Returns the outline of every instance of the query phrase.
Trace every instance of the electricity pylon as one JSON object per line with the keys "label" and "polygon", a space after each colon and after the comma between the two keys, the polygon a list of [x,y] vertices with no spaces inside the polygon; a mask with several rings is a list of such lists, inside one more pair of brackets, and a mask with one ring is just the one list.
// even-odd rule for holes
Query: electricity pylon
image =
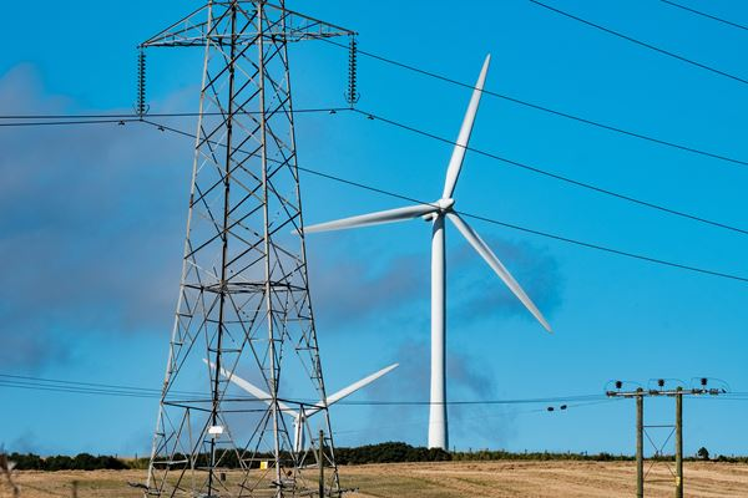
{"label": "electricity pylon", "polygon": [[[261,0],[213,0],[144,43],[140,49],[156,47],[202,47],[205,54],[181,285],[146,485],[147,495],[200,497],[295,496],[319,489],[316,480],[320,468],[330,467],[324,487],[326,496],[340,491],[332,441],[312,442],[326,451],[317,453],[314,448],[293,449],[289,418],[283,408],[291,405],[297,413],[309,408],[324,412],[319,428],[332,435],[308,283],[294,127],[287,43],[336,36],[354,36],[352,32],[286,9],[283,0],[276,6]],[[230,375],[241,372],[266,390],[270,399],[241,396],[231,389]]]}

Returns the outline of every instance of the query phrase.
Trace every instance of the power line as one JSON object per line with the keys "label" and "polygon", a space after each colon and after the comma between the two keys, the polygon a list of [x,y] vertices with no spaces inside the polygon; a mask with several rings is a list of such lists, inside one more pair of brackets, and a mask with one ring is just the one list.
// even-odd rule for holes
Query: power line
{"label": "power line", "polygon": [[[180,118],[204,116],[225,116],[219,112],[169,112],[167,113],[149,113],[142,116],[137,114],[129,113],[67,114],[30,114],[0,115],[0,126],[7,127],[39,126],[52,125],[101,124],[142,121],[144,117],[155,118]],[[318,108],[294,109],[292,114],[332,113],[343,112],[351,109],[347,107],[320,107]],[[259,115],[261,111],[238,111],[234,115]],[[13,120],[8,123],[4,120]]]}
{"label": "power line", "polygon": [[[643,200],[561,175],[536,167],[500,156],[496,154],[468,146],[466,149],[482,156],[572,185],[645,207],[700,223],[742,234],[748,236],[748,230],[687,213],[658,204]],[[354,112],[410,132],[451,145],[456,145],[454,141],[406,124],[365,111],[357,109],[345,108],[318,108],[298,111],[296,112]],[[111,124],[116,123],[121,125],[132,122],[144,122],[148,124],[155,125],[160,129],[174,132],[194,138],[193,134],[160,124],[155,123],[147,119],[139,118],[124,120],[62,121],[48,122],[22,122],[0,123],[0,127],[5,126],[19,127],[30,126],[69,125],[92,124]],[[189,116],[191,113],[161,113],[153,116]],[[33,119],[30,115],[25,118]]]}
{"label": "power line", "polygon": [[[543,413],[547,414],[556,412],[556,410],[550,411],[547,406],[542,408],[538,408],[518,410],[504,411],[497,413],[484,413],[480,415],[467,417],[460,417],[459,421],[468,420],[485,419],[499,417],[529,414]],[[354,429],[346,429],[333,432],[336,435],[341,435],[365,432],[369,432],[373,430],[398,429],[404,426],[421,426],[425,423],[422,421],[413,421],[409,422],[401,422],[396,425],[378,425],[366,428]],[[559,409],[559,411],[566,411],[603,404],[608,404],[622,401],[623,400],[610,398],[595,401],[565,404],[563,409]],[[434,423],[430,421],[426,424],[430,425]]]}
{"label": "power line", "polygon": [[[157,398],[161,396],[161,390],[132,386],[113,386],[109,384],[104,384],[56,379],[50,379],[4,374],[0,374],[0,387],[9,387],[29,390],[113,396],[128,397]],[[587,394],[585,395],[575,395],[529,398],[471,400],[446,401],[442,404],[463,406],[486,405],[503,405],[536,404],[566,402],[583,402],[603,400],[606,396],[597,394]],[[336,404],[354,406],[426,406],[434,404],[427,400],[367,400],[358,401],[342,400]],[[231,398],[236,401],[250,400],[255,401],[270,401],[255,397]],[[319,402],[312,400],[296,400],[301,404],[314,404]],[[199,395],[206,393],[191,393]]]}
{"label": "power line", "polygon": [[[12,388],[40,392],[53,392],[67,394],[80,394],[128,398],[158,399],[161,395],[159,390],[155,389],[131,386],[115,386],[108,384],[51,379],[5,374],[0,374],[0,388]],[[599,394],[552,396],[546,397],[503,399],[463,400],[444,402],[450,406],[488,406],[527,405],[569,403],[566,409],[615,402]],[[427,400],[376,400],[348,401],[342,400],[338,405],[371,407],[394,406],[429,406],[434,403]],[[721,399],[731,401],[748,401],[744,393],[728,393]],[[230,401],[239,402],[244,401],[263,402],[268,400],[251,397],[234,397]],[[302,400],[283,400],[309,406],[315,405],[318,401]],[[538,409],[524,410],[520,413],[546,412],[548,407]]]}
{"label": "power line", "polygon": [[694,14],[716,21],[733,27],[748,31],[748,27],[707,13],[692,8],[669,0],[661,0],[662,2]]}
{"label": "power line", "polygon": [[597,29],[606,33],[620,38],[653,51],[691,65],[744,84],[748,84],[748,80],[705,64],[693,60],[624,34],[574,15],[536,0],[527,0],[532,3],[568,18]]}
{"label": "power line", "polygon": [[[524,163],[503,157],[496,154],[468,146],[466,149],[482,156],[575,186],[589,190],[621,200],[700,223],[727,230],[744,235],[748,235],[748,230],[724,223],[715,221],[623,194],[588,183],[558,174]],[[298,112],[322,112],[333,113],[349,111],[354,112],[410,132],[451,145],[457,145],[454,141],[406,124],[365,111],[351,108],[316,108],[297,111]],[[141,117],[136,119],[116,120],[66,121],[42,122],[20,122],[0,123],[0,127],[49,126],[54,125],[111,124],[115,123],[122,125],[132,122],[144,122],[156,125],[151,121]],[[158,128],[193,137],[195,136],[159,123]],[[153,115],[172,117],[193,115],[190,113],[164,113]],[[24,119],[34,119],[38,118],[28,115]],[[49,117],[60,117],[64,115],[55,116],[49,115]],[[88,115],[93,117],[102,115]],[[16,119],[24,116],[15,116]]]}
{"label": "power line", "polygon": [[[484,89],[482,94],[498,98],[519,105],[591,126],[674,149],[742,166],[748,166],[748,161],[690,146],[658,138],[645,134],[580,116],[500,93]],[[430,71],[380,55],[359,49],[358,54],[419,74],[472,90],[476,89],[473,84],[467,83]],[[348,50],[348,46],[328,39],[322,39],[327,43]]]}
{"label": "power line", "polygon": [[[740,276],[673,262],[662,259],[621,250],[594,243],[587,242],[551,233],[533,229],[462,211],[457,211],[461,215],[481,221],[514,230],[523,232],[586,248],[605,252],[611,254],[669,267],[742,282],[748,283],[748,278]],[[391,192],[378,188],[345,179],[299,166],[298,169],[304,172],[359,188],[407,201],[424,204],[429,203],[400,194]]]}
{"label": "power line", "polygon": [[[662,259],[604,246],[600,244],[587,242],[506,222],[476,214],[460,211],[459,213],[465,216],[502,227],[535,235],[574,245],[651,263],[687,271],[748,283],[748,278],[737,275],[674,262]],[[359,188],[407,201],[425,204],[430,204],[425,201],[346,179],[308,168],[298,166],[299,170],[316,176]],[[167,131],[194,139],[195,134],[148,120],[135,120],[133,121],[148,124],[162,131]],[[718,226],[722,225],[708,220],[701,221]],[[733,227],[728,228],[732,230],[740,232],[744,232],[744,230]],[[489,154],[475,149],[468,148],[477,153]],[[433,135],[433,138],[445,141],[447,140]],[[686,218],[692,216],[683,214]],[[729,227],[725,224],[724,229]],[[499,159],[505,161],[504,157]],[[422,134],[426,133],[417,131]]]}
{"label": "power line", "polygon": [[[36,383],[59,384],[76,387],[88,388],[92,387],[110,389],[121,391],[132,391],[146,393],[151,393],[161,394],[161,389],[108,384],[52,379],[38,377],[7,374],[0,374],[0,382],[31,382]],[[178,394],[195,394],[194,392],[180,391],[172,391]]]}
{"label": "power line", "polygon": [[599,244],[591,243],[573,239],[556,234],[545,232],[524,227],[469,213],[461,212],[464,216],[507,228],[532,234],[583,247],[656,264],[722,278],[748,283],[748,277],[706,269],[639,254],[604,246]]}
{"label": "power line", "polygon": [[26,127],[49,126],[89,125],[90,124],[118,124],[123,125],[127,123],[140,121],[137,119],[90,119],[85,120],[75,120],[53,121],[41,121],[35,122],[31,121],[15,122],[0,122],[0,127]]}
{"label": "power line", "polygon": [[[457,212],[468,217],[514,230],[563,242],[620,256],[687,271],[748,283],[748,277],[725,273],[679,263],[604,246],[599,244],[587,242],[551,233],[533,229],[487,217],[462,211]],[[323,178],[395,198],[421,204],[432,204],[425,201],[408,196],[347,179],[301,166],[297,166],[298,170]],[[194,134],[148,121],[143,122],[158,128],[163,131],[168,131],[194,139]]]}
{"label": "power line", "polygon": [[578,395],[542,398],[515,399],[493,400],[474,400],[456,401],[434,402],[426,400],[422,401],[403,401],[399,400],[387,401],[383,400],[379,401],[341,401],[340,403],[356,406],[420,406],[441,405],[460,406],[483,405],[504,405],[527,404],[536,404],[555,403],[567,401],[580,401],[603,400],[603,395],[592,394],[590,395]]}
{"label": "power line", "polygon": [[[680,211],[600,187],[590,183],[580,181],[533,166],[503,157],[493,153],[467,146],[465,149],[485,157],[538,174],[578,187],[593,191],[597,193],[609,196],[628,202],[701,223],[742,234],[748,236],[748,230],[737,227]],[[454,141],[403,123],[361,110],[353,109],[358,113],[404,130],[451,145],[457,145]]]}
{"label": "power line", "polygon": [[67,393],[84,394],[99,395],[121,397],[146,398],[158,398],[158,393],[134,392],[129,392],[114,390],[97,389],[80,387],[70,387],[41,384],[37,384],[25,382],[18,382],[1,380],[0,383],[0,388],[7,387],[28,390]]}
{"label": "power line", "polygon": [[705,398],[703,399],[708,399],[720,401],[731,401],[744,402],[748,401],[748,397],[730,396],[721,396],[719,397],[709,398]]}

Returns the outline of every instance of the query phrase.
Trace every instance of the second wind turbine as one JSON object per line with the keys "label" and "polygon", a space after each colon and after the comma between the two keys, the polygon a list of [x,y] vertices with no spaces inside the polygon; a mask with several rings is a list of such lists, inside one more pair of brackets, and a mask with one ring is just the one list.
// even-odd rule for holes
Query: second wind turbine
{"label": "second wind turbine", "polygon": [[305,233],[310,233],[354,228],[403,221],[420,217],[432,222],[431,299],[431,369],[430,414],[428,438],[428,447],[448,449],[447,411],[445,361],[446,337],[446,301],[445,218],[449,219],[472,246],[546,330],[551,331],[551,327],[529,297],[501,262],[482,239],[454,210],[455,201],[453,195],[464,160],[491,59],[488,54],[475,87],[456,143],[447,169],[445,185],[441,198],[431,204],[422,204],[362,215],[310,226],[302,228]]}

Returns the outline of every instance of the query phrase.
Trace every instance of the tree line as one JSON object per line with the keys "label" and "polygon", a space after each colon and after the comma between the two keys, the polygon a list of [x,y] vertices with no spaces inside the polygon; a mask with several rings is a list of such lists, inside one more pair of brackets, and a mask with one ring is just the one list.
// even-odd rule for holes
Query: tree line
{"label": "tree line", "polygon": [[26,454],[12,453],[8,455],[8,460],[16,464],[15,468],[19,470],[39,470],[48,471],[71,470],[100,470],[104,469],[117,470],[122,470],[130,468],[126,462],[116,457],[103,455],[95,456],[88,453],[82,453],[75,456],[58,455],[54,456],[44,457],[31,453]]}
{"label": "tree line", "polygon": [[[616,455],[604,452],[595,454],[564,452],[512,452],[501,450],[488,450],[449,452],[434,448],[416,447],[400,442],[387,442],[357,447],[335,447],[335,460],[340,465],[353,465],[385,463],[432,462],[455,461],[489,461],[512,460],[535,461],[631,461],[635,458],[629,455]],[[60,455],[44,457],[31,453],[26,454],[12,453],[8,455],[8,460],[15,462],[17,470],[35,470],[48,471],[71,470],[104,470],[143,469],[148,467],[149,458],[122,459],[114,456],[102,455],[95,456],[88,453],[82,453],[75,456]],[[711,459],[706,448],[700,448],[698,455],[684,459],[690,461],[710,461],[748,464],[748,457],[720,455]],[[226,454],[219,459],[223,468],[238,468],[240,465],[236,451],[226,450]],[[196,466],[207,465],[208,461],[207,455],[198,455]],[[656,458],[660,460],[674,460],[674,455],[663,455]],[[257,460],[262,458],[272,459],[271,454],[254,455]],[[187,455],[178,455],[177,461]],[[253,465],[260,465],[256,460]]]}

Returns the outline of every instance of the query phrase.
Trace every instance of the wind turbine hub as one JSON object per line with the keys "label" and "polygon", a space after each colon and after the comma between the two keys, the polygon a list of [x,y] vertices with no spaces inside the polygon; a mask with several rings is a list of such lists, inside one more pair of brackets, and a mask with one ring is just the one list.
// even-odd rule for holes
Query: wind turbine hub
{"label": "wind turbine hub", "polygon": [[441,199],[440,199],[435,203],[439,208],[442,212],[448,211],[452,209],[456,201],[452,198],[443,198]]}

